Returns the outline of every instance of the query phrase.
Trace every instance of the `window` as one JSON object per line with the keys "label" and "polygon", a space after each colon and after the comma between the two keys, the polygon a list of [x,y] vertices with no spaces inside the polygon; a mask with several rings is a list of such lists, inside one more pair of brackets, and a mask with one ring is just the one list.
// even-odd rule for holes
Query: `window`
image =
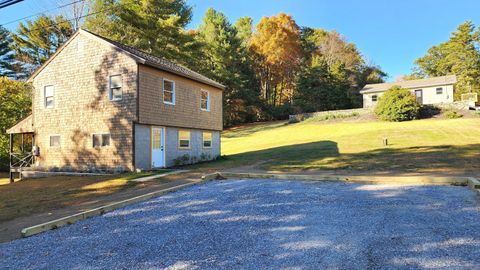
{"label": "window", "polygon": [[205,111],[209,111],[210,109],[210,96],[209,91],[203,90],[201,90],[201,110]]}
{"label": "window", "polygon": [[54,108],[54,87],[52,86],[45,86],[44,91],[44,107],[47,108]]}
{"label": "window", "polygon": [[203,132],[203,147],[206,148],[211,148],[212,146],[212,133],[210,132]]}
{"label": "window", "polygon": [[109,93],[109,98],[111,101],[115,101],[123,99],[122,98],[122,79],[121,75],[112,75],[113,76],[110,76],[109,88],[110,86]]}
{"label": "window", "polygon": [[96,148],[106,147],[110,146],[110,142],[111,138],[110,134],[94,134],[92,135],[93,147]]}
{"label": "window", "polygon": [[175,103],[175,83],[172,81],[164,79],[163,82],[163,101],[164,103],[174,105]]}
{"label": "window", "polygon": [[51,135],[50,138],[50,147],[60,147],[60,136],[58,135]]}
{"label": "window", "polygon": [[373,102],[377,102],[378,96],[376,95],[372,95],[371,98],[372,103]]}
{"label": "window", "polygon": [[443,94],[443,88],[436,88],[436,94],[439,95]]}
{"label": "window", "polygon": [[179,130],[179,146],[177,146],[181,149],[189,149],[190,147],[190,131],[184,130]]}

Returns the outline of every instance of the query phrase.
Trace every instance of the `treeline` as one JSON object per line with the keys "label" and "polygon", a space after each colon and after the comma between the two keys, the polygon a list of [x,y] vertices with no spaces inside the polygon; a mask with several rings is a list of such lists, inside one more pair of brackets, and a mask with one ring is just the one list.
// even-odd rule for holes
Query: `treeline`
{"label": "treeline", "polygon": [[224,98],[224,122],[226,126],[249,122],[284,118],[293,113],[348,108],[361,106],[361,98],[358,92],[366,83],[382,82],[386,74],[376,66],[367,63],[354,44],[348,42],[337,32],[298,26],[292,17],[282,13],[276,16],[262,18],[255,27],[251,17],[242,17],[232,24],[224,14],[213,9],[207,11],[198,29],[185,30],[191,21],[193,10],[184,0],[118,0],[93,0],[83,7],[83,14],[77,10],[75,18],[60,15],[54,17],[45,15],[18,25],[16,33],[10,33],[4,28],[0,28],[0,75],[18,79],[25,78],[50,57],[74,32],[79,26],[98,34],[186,66],[225,85]]}

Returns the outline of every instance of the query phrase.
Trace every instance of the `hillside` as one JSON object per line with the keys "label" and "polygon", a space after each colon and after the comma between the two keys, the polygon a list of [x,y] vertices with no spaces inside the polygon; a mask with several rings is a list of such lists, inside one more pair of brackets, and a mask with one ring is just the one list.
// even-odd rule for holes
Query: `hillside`
{"label": "hillside", "polygon": [[[315,170],[340,171],[344,173],[428,173],[460,175],[470,175],[478,172],[480,168],[480,118],[470,118],[466,119],[430,119],[396,123],[377,121],[343,121],[331,123],[323,121],[309,121],[293,124],[282,122],[272,122],[248,125],[227,130],[222,135],[222,154],[228,156],[221,164],[228,168],[250,165],[249,169],[255,170],[286,171],[290,172]],[[388,138],[389,146],[383,147],[383,137]]]}

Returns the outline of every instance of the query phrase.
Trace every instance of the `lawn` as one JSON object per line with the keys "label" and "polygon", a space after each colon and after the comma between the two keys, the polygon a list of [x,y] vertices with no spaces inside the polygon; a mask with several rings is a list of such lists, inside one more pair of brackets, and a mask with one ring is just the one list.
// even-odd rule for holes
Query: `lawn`
{"label": "lawn", "polygon": [[[430,119],[396,123],[377,121],[343,121],[331,123],[323,121],[308,121],[292,124],[285,122],[274,122],[248,125],[227,130],[222,134],[222,155],[227,155],[226,159],[214,165],[228,168],[256,164],[256,168],[272,171],[294,172],[312,170],[335,170],[345,172],[433,173],[440,174],[469,175],[476,174],[480,168],[480,118],[466,118],[464,119]],[[389,146],[383,146],[383,138],[388,138]]]}
{"label": "lawn", "polygon": [[[115,193],[137,185],[137,182],[129,181],[139,177],[152,175],[155,173],[149,172],[144,173],[132,173],[117,175],[95,176],[57,176],[45,178],[31,179],[24,180],[9,184],[0,185],[0,222],[10,220],[18,217],[27,216],[37,213],[42,213],[67,206],[78,205],[83,202],[97,200],[101,197]],[[0,181],[8,183],[8,179],[0,179]]]}

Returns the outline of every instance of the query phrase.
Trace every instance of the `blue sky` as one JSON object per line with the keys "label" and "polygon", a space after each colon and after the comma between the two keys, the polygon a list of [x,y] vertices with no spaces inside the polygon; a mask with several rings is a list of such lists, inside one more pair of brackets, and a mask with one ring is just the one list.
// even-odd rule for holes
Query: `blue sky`
{"label": "blue sky", "polygon": [[[300,26],[320,27],[329,30],[334,29],[356,44],[367,60],[378,65],[389,74],[392,81],[398,75],[409,73],[415,59],[425,54],[428,48],[443,41],[447,40],[450,34],[458,25],[467,20],[471,20],[476,24],[480,24],[480,1],[475,0],[336,0],[197,0],[187,0],[194,8],[194,15],[190,27],[194,28],[198,26],[205,11],[210,7],[222,12],[233,22],[241,16],[251,16],[256,24],[262,16],[270,16],[283,12],[291,14]],[[26,0],[20,4],[0,10],[0,24],[39,12],[50,8],[61,0]],[[17,24],[9,24],[7,28],[14,30]]]}

